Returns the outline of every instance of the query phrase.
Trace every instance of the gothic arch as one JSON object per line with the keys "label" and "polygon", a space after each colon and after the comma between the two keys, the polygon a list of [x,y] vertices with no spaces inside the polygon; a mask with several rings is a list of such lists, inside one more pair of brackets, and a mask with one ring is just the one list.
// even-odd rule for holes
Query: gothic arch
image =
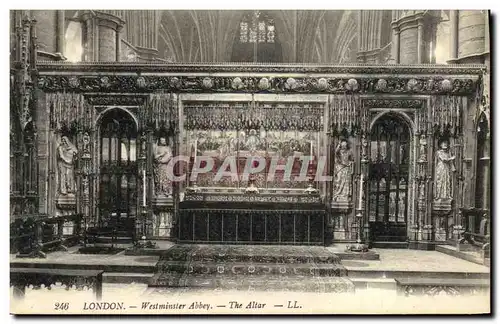
{"label": "gothic arch", "polygon": [[410,131],[410,135],[412,136],[415,134],[416,128],[414,121],[404,112],[387,110],[382,112],[378,114],[371,120],[370,125],[370,131],[371,131],[376,122],[382,117],[389,114],[390,115],[396,116],[398,118],[403,120],[407,125],[408,126]]}
{"label": "gothic arch", "polygon": [[103,117],[105,117],[107,113],[113,110],[120,110],[124,112],[130,116],[134,121],[134,122],[138,130],[139,128],[139,122],[136,115],[129,110],[128,108],[120,107],[108,107],[102,111],[97,115],[96,126],[97,124],[98,128],[102,125],[101,124]]}

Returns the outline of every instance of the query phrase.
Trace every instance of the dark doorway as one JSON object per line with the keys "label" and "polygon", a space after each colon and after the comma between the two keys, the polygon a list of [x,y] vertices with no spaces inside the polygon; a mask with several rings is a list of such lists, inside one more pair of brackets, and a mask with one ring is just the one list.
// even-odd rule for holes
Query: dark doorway
{"label": "dark doorway", "polygon": [[136,157],[137,131],[137,127],[133,118],[126,111],[119,109],[114,109],[105,113],[101,120],[100,131],[100,172],[99,201],[100,227],[111,227],[117,230],[130,232],[134,232],[135,218],[137,214],[137,177],[138,169]]}
{"label": "dark doorway", "polygon": [[371,134],[371,162],[369,172],[369,205],[368,210],[372,240],[376,242],[405,242],[407,238],[408,190],[409,170],[410,144],[410,131],[405,121],[393,114],[387,114],[378,119],[373,126]]}

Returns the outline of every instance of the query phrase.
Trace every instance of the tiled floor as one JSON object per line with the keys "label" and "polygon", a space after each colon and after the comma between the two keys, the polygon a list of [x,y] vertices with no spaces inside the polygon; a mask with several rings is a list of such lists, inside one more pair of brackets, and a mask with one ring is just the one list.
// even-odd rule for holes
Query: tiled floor
{"label": "tiled floor", "polygon": [[466,272],[489,273],[490,268],[435,251],[410,250],[398,249],[374,249],[372,250],[380,254],[380,261],[367,260],[350,262],[345,260],[343,263],[348,270],[373,270],[396,271],[448,272]]}

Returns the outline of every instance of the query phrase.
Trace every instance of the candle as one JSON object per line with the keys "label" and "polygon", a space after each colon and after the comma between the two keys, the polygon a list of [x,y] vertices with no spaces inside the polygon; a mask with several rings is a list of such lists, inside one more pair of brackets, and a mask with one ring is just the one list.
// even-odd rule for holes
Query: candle
{"label": "candle", "polygon": [[313,153],[313,140],[311,140],[310,143],[310,155],[312,159]]}
{"label": "candle", "polygon": [[362,202],[363,188],[364,174],[361,174],[359,190],[359,204],[358,209],[362,209]]}
{"label": "candle", "polygon": [[146,207],[146,171],[144,168],[143,173],[143,207]]}

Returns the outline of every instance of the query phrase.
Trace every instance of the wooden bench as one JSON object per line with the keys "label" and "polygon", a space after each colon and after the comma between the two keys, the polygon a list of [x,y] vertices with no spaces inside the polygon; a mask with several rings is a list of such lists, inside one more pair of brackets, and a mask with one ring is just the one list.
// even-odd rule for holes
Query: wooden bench
{"label": "wooden bench", "polygon": [[490,280],[486,279],[471,279],[431,278],[395,278],[398,295],[413,296],[427,295],[432,296],[438,295],[443,293],[447,295],[462,295],[484,293],[488,293],[490,286]]}
{"label": "wooden bench", "polygon": [[102,278],[103,270],[80,270],[58,269],[30,268],[10,268],[10,286],[13,286],[14,290],[14,298],[24,298],[26,286],[27,287],[32,285],[34,289],[42,288],[42,285],[48,287],[59,282],[63,285],[66,285],[67,289],[73,286],[78,290],[80,290],[87,287],[93,291],[97,300],[100,300],[102,296]]}

